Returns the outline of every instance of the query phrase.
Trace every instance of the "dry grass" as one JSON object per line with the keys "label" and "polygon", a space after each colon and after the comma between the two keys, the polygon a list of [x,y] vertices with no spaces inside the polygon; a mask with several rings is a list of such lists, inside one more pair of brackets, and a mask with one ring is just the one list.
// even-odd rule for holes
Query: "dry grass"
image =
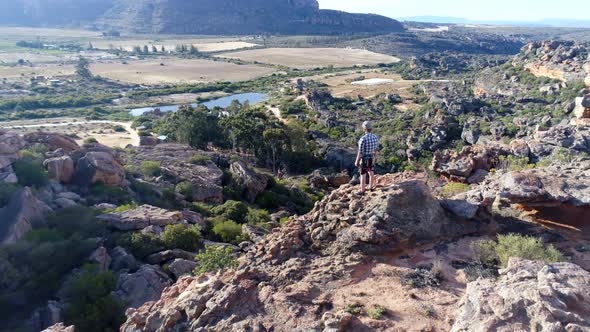
{"label": "dry grass", "polygon": [[130,61],[126,64],[119,62],[98,63],[91,65],[91,71],[95,74],[111,79],[126,82],[140,84],[166,84],[195,83],[219,81],[240,81],[253,79],[273,73],[274,69],[252,65],[238,65],[226,62],[195,59],[188,60],[182,59],[164,58],[155,60],[134,60]]}
{"label": "dry grass", "polygon": [[332,66],[337,67],[350,67],[356,65],[374,65],[380,63],[386,63],[399,62],[398,58],[391,56],[358,49],[330,48],[270,48],[266,49],[260,49],[225,53],[218,56],[220,57],[240,59],[246,61],[257,61],[261,63],[265,63],[303,69]]}
{"label": "dry grass", "polygon": [[36,28],[28,27],[0,27],[0,36],[19,36],[28,37],[32,36],[47,37],[66,37],[70,38],[75,37],[98,37],[102,34],[100,32],[83,30],[65,29]]}
{"label": "dry grass", "polygon": [[0,66],[0,77],[5,78],[18,78],[22,77],[27,78],[35,76],[44,76],[48,77],[57,76],[74,75],[75,70],[73,65],[40,65],[31,67],[27,66],[6,67]]}

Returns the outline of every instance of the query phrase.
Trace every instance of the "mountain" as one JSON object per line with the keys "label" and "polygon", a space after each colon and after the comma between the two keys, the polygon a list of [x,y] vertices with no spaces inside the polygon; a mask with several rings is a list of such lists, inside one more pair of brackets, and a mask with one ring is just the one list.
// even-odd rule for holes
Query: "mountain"
{"label": "mountain", "polygon": [[449,24],[472,24],[495,25],[503,25],[531,27],[556,27],[579,28],[590,28],[590,20],[555,19],[549,18],[536,21],[516,21],[494,20],[472,20],[464,18],[441,16],[415,16],[411,17],[398,18],[400,21],[428,23]]}
{"label": "mountain", "polygon": [[99,29],[115,28],[126,32],[141,33],[200,34],[248,34],[269,33],[292,34],[328,34],[358,32],[391,32],[404,30],[398,21],[383,16],[368,14],[354,14],[331,10],[320,10],[317,0],[197,0],[193,1],[179,0],[17,0],[5,6],[0,16],[0,24],[9,25],[53,26],[89,26]]}

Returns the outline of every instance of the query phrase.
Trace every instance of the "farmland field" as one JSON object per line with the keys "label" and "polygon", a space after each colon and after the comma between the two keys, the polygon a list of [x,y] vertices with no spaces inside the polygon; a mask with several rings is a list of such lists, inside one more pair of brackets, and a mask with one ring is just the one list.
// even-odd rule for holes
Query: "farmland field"
{"label": "farmland field", "polygon": [[73,65],[60,65],[46,64],[48,65],[28,66],[22,66],[12,67],[0,66],[0,77],[5,78],[20,78],[18,77],[29,78],[35,76],[48,76],[46,77],[73,75],[75,70]]}
{"label": "farmland field", "polygon": [[318,67],[326,67],[332,65],[335,67],[351,67],[355,65],[375,65],[381,63],[391,63],[400,61],[398,58],[391,56],[358,49],[330,48],[269,48],[267,49],[261,49],[223,53],[218,57],[238,59],[246,61],[265,63],[296,68],[306,69]]}
{"label": "farmland field", "polygon": [[238,40],[235,38],[216,38],[169,39],[139,39],[117,40],[100,40],[93,42],[93,47],[104,50],[121,48],[126,51],[132,51],[135,46],[142,47],[146,45],[151,49],[153,45],[160,51],[163,47],[168,51],[173,51],[177,45],[193,45],[201,52],[209,52],[228,51],[257,46],[258,45]]}
{"label": "farmland field", "polygon": [[252,79],[273,73],[275,69],[252,65],[239,65],[227,62],[196,59],[185,59],[163,58],[152,60],[130,60],[125,64],[121,62],[106,62],[96,63],[91,66],[91,71],[95,74],[111,79],[129,83],[144,84],[168,84],[209,82],[220,81],[240,81]]}

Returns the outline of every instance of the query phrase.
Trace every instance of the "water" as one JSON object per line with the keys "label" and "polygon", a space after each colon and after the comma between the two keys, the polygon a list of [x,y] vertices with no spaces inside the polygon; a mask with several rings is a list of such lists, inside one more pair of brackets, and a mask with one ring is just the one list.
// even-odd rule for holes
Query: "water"
{"label": "water", "polygon": [[[237,100],[241,103],[248,101],[251,105],[266,101],[268,99],[268,95],[263,93],[243,93],[219,98],[208,101],[207,102],[191,104],[194,108],[200,105],[203,105],[211,109],[215,107],[219,107],[224,108],[230,106],[233,100]],[[153,110],[158,109],[163,112],[174,112],[179,109],[180,105],[166,105],[168,106],[150,107],[134,109],[130,111],[131,115],[135,116],[139,116],[147,112],[155,111]]]}

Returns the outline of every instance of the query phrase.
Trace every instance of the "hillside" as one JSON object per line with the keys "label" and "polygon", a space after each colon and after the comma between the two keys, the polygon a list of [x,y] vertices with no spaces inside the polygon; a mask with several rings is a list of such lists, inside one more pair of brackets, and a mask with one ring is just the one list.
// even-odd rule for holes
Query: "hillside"
{"label": "hillside", "polygon": [[115,28],[127,32],[144,33],[197,34],[247,34],[270,33],[293,34],[326,34],[356,32],[390,32],[403,30],[400,23],[392,19],[377,15],[352,14],[330,10],[320,10],[317,0],[285,0],[281,1],[261,0],[236,1],[224,0],[219,1],[205,0],[193,1],[167,0],[133,0],[129,1],[113,0],[100,1],[92,0],[73,1],[69,0],[19,0],[9,5],[0,15],[0,24],[43,26],[87,26],[104,29]]}

